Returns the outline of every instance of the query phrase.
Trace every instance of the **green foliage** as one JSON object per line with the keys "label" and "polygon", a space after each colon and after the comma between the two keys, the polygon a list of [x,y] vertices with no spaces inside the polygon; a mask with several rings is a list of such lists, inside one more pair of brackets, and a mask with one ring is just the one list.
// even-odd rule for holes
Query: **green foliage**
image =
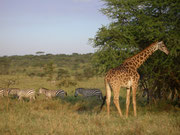
{"label": "green foliage", "polygon": [[155,88],[160,89],[166,91],[172,91],[176,88],[180,92],[180,69],[180,63],[179,59],[180,51],[180,13],[179,15],[180,7],[180,2],[177,0],[143,0],[103,0],[105,3],[105,8],[101,9],[102,13],[108,16],[113,21],[107,26],[102,26],[98,31],[95,37],[91,39],[93,43],[93,47],[97,48],[97,52],[93,56],[93,64],[99,73],[103,73],[110,69],[119,65],[127,58],[139,52],[152,43],[156,41],[164,41],[165,45],[166,45],[170,52],[168,57],[164,54],[162,52],[158,51],[145,62],[139,69],[142,79],[146,79],[151,86],[150,88]]}
{"label": "green foliage", "polygon": [[35,74],[34,72],[29,72],[31,73],[27,73],[28,76],[32,78],[36,75]]}
{"label": "green foliage", "polygon": [[82,73],[76,72],[74,75],[75,80],[80,81],[84,80],[84,77]]}
{"label": "green foliage", "polygon": [[88,66],[83,69],[83,74],[84,78],[88,79],[93,77],[94,75],[95,77],[95,72],[93,68],[90,66]]}
{"label": "green foliage", "polygon": [[4,88],[8,88],[13,87],[13,86],[18,84],[18,78],[16,77],[9,77],[7,78],[1,78],[0,81],[0,87]]}
{"label": "green foliage", "polygon": [[9,70],[11,62],[10,58],[9,60],[8,57],[1,57],[0,60],[0,73],[1,75],[5,74],[9,74]]}
{"label": "green foliage", "polygon": [[111,18],[114,21],[108,26],[104,26],[99,29],[93,41],[93,46],[99,50],[95,54],[95,63],[100,64],[105,67],[111,64],[108,68],[102,68],[103,72],[107,71],[108,69],[118,65],[123,60],[129,56],[131,56],[146,47],[154,41],[163,40],[168,47],[171,53],[171,57],[177,57],[178,53],[180,40],[179,28],[180,24],[180,16],[178,13],[180,5],[178,1],[176,0],[173,2],[169,0],[164,1],[158,0],[159,1],[148,0],[144,1],[138,0],[104,0],[106,7],[101,10],[104,14]]}
{"label": "green foliage", "polygon": [[58,80],[66,78],[69,78],[70,76],[70,74],[67,70],[63,69],[59,68],[61,69],[58,69],[57,75],[56,79]]}
{"label": "green foliage", "polygon": [[[27,77],[28,75],[28,78],[34,80],[33,84],[37,85],[38,88],[43,87],[49,87],[47,84],[53,85],[53,88],[73,87],[77,85],[77,82],[83,81],[91,78],[95,75],[94,74],[90,61],[92,54],[79,54],[75,53],[71,55],[60,54],[58,55],[47,54],[45,55],[34,55],[16,56],[0,57],[0,67],[4,67],[0,69],[0,74],[8,74],[11,76],[20,76]],[[24,84],[26,84],[25,89],[26,87],[27,89],[30,84],[26,79],[21,82],[19,87],[24,87]],[[43,86],[39,83],[39,79],[36,83],[36,80],[40,77],[42,81],[44,80]],[[3,83],[2,86],[5,87],[9,87]],[[8,72],[4,71],[7,70]],[[9,85],[12,86],[14,85]]]}
{"label": "green foliage", "polygon": [[73,80],[69,77],[71,77],[69,71],[64,69],[60,69],[62,68],[58,69],[56,80],[58,80],[57,87],[60,88],[65,87],[76,86],[77,85],[76,81]]}
{"label": "green foliage", "polygon": [[60,88],[65,87],[76,86],[77,84],[77,82],[76,81],[69,78],[63,78],[58,82],[57,87]]}
{"label": "green foliage", "polygon": [[54,55],[50,54],[42,55],[32,55],[16,56],[18,55],[12,56],[8,56],[0,57],[0,69],[5,63],[10,68],[18,67],[18,69],[23,68],[23,69],[27,69],[29,67],[42,67],[48,63],[50,62],[54,63],[57,67],[72,67],[76,64],[85,64],[90,62],[90,57],[93,55],[90,53],[88,54],[82,54],[70,55],[62,54]]}
{"label": "green foliage", "polygon": [[51,62],[47,63],[44,67],[44,72],[46,75],[47,77],[48,75],[48,80],[50,80],[51,81],[53,77],[54,69],[53,62]]}
{"label": "green foliage", "polygon": [[87,66],[83,66],[82,70],[79,72],[75,72],[73,76],[74,76],[75,80],[80,81],[89,79],[95,76],[96,76],[96,74],[94,68],[93,69],[92,65],[85,65]]}

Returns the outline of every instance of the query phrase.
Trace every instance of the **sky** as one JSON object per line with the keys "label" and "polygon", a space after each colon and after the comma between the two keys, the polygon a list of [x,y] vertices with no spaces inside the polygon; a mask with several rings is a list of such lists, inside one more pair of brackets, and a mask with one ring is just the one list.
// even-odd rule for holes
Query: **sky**
{"label": "sky", "polygon": [[0,56],[22,55],[35,54],[39,51],[44,51],[46,55],[47,53],[56,54],[66,54],[79,53],[81,54],[94,52],[95,50],[88,42],[88,38],[93,38],[98,30],[103,25],[107,25],[109,22],[108,18],[99,11],[103,6],[104,3],[100,0],[0,0]]}

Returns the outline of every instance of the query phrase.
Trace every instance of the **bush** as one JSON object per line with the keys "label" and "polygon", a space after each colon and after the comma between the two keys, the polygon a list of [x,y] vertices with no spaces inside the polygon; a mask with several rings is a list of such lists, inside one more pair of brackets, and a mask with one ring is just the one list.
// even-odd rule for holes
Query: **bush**
{"label": "bush", "polygon": [[67,79],[61,79],[57,85],[57,87],[62,88],[60,87],[65,87],[76,86],[77,84],[77,82],[73,80],[69,79],[65,78]]}
{"label": "bush", "polygon": [[57,75],[56,80],[61,80],[61,79],[70,77],[70,75],[68,71],[64,69],[60,69],[62,68],[58,69],[58,71]]}

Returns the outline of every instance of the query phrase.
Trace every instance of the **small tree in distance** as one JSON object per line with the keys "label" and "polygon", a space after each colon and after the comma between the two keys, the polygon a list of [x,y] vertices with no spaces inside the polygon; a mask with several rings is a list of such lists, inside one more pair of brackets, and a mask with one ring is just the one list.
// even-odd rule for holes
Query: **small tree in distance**
{"label": "small tree in distance", "polygon": [[36,51],[36,55],[44,55],[46,53],[42,51],[38,51],[37,53]]}

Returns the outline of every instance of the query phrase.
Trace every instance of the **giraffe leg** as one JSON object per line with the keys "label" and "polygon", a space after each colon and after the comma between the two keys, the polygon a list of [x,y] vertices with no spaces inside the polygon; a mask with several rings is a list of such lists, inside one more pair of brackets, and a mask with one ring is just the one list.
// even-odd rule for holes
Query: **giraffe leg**
{"label": "giraffe leg", "polygon": [[132,96],[133,100],[133,106],[134,112],[134,116],[137,116],[136,111],[136,93],[137,85],[134,85],[132,88],[132,94],[133,98]]}
{"label": "giraffe leg", "polygon": [[120,108],[119,99],[119,88],[115,88],[117,89],[114,89],[114,103],[119,113],[120,117],[122,117],[122,112]]}
{"label": "giraffe leg", "polygon": [[108,83],[106,81],[106,99],[107,107],[107,111],[108,117],[110,112],[110,108],[111,94],[111,89]]}
{"label": "giraffe leg", "polygon": [[128,117],[129,108],[130,100],[130,88],[127,89],[126,104],[126,117]]}

